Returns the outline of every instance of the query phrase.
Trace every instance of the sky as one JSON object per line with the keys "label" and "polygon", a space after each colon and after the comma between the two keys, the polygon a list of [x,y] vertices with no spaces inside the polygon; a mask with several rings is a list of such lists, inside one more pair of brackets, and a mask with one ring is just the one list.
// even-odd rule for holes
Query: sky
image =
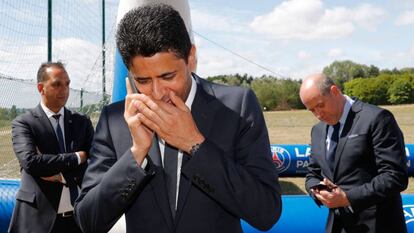
{"label": "sky", "polygon": [[[197,49],[198,63],[197,73],[203,77],[226,74],[247,74],[256,77],[271,75],[284,78],[301,79],[312,73],[319,72],[334,61],[348,59],[361,64],[374,65],[382,69],[414,67],[414,1],[410,0],[345,1],[333,0],[261,0],[257,1],[245,0],[189,0],[194,36]],[[67,69],[72,81],[71,86],[76,89],[84,88],[91,91],[102,91],[101,50],[101,0],[54,1],[53,60],[63,60],[67,65]],[[39,64],[47,59],[47,0],[5,0],[0,2],[0,74],[22,79],[28,79],[34,82]],[[106,0],[106,63],[107,91],[112,89],[114,40],[118,0]]]}
{"label": "sky", "polygon": [[[300,0],[280,1],[271,0],[251,1],[230,0],[226,1],[210,0],[190,0],[193,30],[203,36],[195,36],[199,54],[198,72],[203,76],[237,73],[246,73],[254,76],[271,75],[301,79],[312,73],[319,72],[334,61],[348,59],[361,64],[374,65],[382,69],[388,69],[408,67],[414,67],[414,1],[408,0],[398,0],[360,1],[351,0],[343,1]],[[204,37],[265,68],[261,68],[250,62],[244,60],[206,40],[202,37]]]}

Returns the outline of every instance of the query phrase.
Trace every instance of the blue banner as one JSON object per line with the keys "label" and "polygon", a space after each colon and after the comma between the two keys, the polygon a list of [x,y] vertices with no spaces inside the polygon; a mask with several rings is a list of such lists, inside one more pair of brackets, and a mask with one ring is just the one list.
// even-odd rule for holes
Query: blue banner
{"label": "blue banner", "polygon": [[[305,144],[272,144],[271,147],[273,161],[277,168],[281,177],[301,177],[306,175],[310,152],[310,146]],[[414,144],[406,144],[406,153],[407,159],[408,173],[410,176],[414,176]]]}
{"label": "blue banner", "polygon": [[[303,232],[310,233],[317,233],[324,232],[328,211],[328,209],[324,207],[319,208],[309,196],[305,195],[284,195],[282,198],[283,208],[281,217],[275,226],[267,232],[272,233],[284,233],[288,232],[295,233],[299,233]],[[0,233],[6,233],[8,228],[15,202],[15,195],[21,182],[17,180],[0,180]],[[408,232],[414,232],[414,194],[402,194],[404,214]],[[258,233],[262,232],[252,227],[242,220],[243,233]]]}

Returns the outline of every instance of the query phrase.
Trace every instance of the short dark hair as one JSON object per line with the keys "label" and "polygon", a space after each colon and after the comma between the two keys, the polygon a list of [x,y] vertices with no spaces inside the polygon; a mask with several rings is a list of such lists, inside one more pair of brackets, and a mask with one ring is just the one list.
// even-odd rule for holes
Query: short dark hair
{"label": "short dark hair", "polygon": [[179,13],[170,6],[165,4],[149,4],[133,9],[126,14],[119,23],[116,38],[116,43],[125,64],[129,69],[132,58],[136,56],[150,57],[160,52],[173,52],[179,58],[183,58],[187,64],[191,48],[191,41],[184,22]]}
{"label": "short dark hair", "polygon": [[334,81],[329,77],[325,75],[322,75],[321,79],[318,80],[317,84],[316,84],[321,93],[321,94],[325,96],[330,94],[331,86],[336,85]]}
{"label": "short dark hair", "polygon": [[47,75],[46,70],[47,68],[54,67],[62,69],[66,71],[65,66],[61,61],[56,61],[58,62],[45,62],[41,64],[38,70],[37,75],[37,82],[40,83],[48,80],[49,76]]}

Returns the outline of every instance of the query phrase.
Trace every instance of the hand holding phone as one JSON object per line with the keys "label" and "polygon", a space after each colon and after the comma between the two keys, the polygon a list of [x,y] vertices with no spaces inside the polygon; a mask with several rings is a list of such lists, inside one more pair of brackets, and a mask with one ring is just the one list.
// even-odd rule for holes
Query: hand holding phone
{"label": "hand holding phone", "polygon": [[331,190],[327,185],[320,183],[312,187],[314,189],[318,191],[325,190],[327,190],[329,193]]}
{"label": "hand holding phone", "polygon": [[128,78],[131,88],[134,94],[135,93],[139,93],[139,91],[135,84],[135,82],[131,75],[128,73]]}
{"label": "hand holding phone", "polygon": [[330,192],[335,188],[338,186],[329,186],[325,184],[321,183],[320,183],[316,185],[311,188],[314,189],[318,191],[326,190],[326,191]]}

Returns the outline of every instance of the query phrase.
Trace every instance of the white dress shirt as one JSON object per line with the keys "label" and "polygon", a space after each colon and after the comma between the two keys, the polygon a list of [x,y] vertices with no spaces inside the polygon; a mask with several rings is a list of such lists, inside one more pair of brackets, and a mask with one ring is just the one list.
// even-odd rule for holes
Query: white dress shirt
{"label": "white dress shirt", "polygon": [[[346,120],[350,109],[351,109],[352,105],[355,101],[346,95],[344,95],[346,99],[346,103],[345,101],[343,112],[339,121],[340,125],[339,132],[339,138],[341,134]],[[331,138],[333,131],[334,130],[332,125],[330,125],[328,129],[328,131],[326,141],[326,147],[327,151],[329,150]]]}

